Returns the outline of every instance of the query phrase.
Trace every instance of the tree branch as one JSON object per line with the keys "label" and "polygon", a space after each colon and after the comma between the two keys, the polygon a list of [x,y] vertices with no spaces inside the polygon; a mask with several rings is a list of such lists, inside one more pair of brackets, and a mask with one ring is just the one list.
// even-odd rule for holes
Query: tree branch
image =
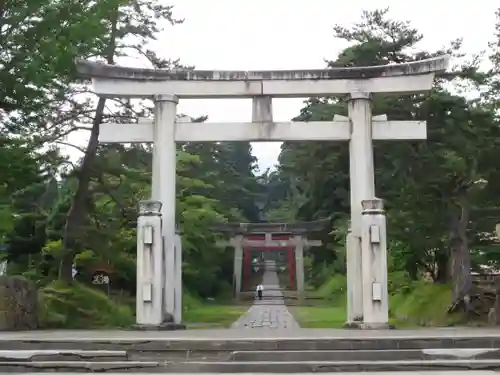
{"label": "tree branch", "polygon": [[70,143],[65,142],[61,141],[55,141],[56,144],[58,144],[71,147],[74,148],[79,151],[85,154],[87,152],[86,149],[80,147],[72,144]]}

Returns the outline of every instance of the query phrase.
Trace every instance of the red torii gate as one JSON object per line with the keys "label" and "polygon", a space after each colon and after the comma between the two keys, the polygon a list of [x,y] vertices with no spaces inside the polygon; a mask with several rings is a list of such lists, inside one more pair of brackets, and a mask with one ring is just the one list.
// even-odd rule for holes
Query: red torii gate
{"label": "red torii gate", "polygon": [[303,254],[304,248],[321,245],[321,241],[309,241],[306,237],[308,232],[317,232],[321,230],[330,222],[330,217],[319,221],[287,224],[283,223],[231,223],[214,226],[213,231],[230,234],[232,239],[228,242],[222,242],[218,244],[225,247],[230,246],[234,248],[234,263],[233,284],[235,297],[238,297],[243,287],[247,289],[252,267],[251,253],[254,248],[260,251],[287,251],[287,262],[290,273],[290,288],[297,291],[298,296],[301,297],[304,291],[304,273]]}
{"label": "red torii gate", "polygon": [[[251,234],[243,235],[243,262],[242,279],[243,289],[249,289],[249,282],[251,277],[252,263],[252,258],[251,253],[253,249],[257,249],[260,251],[287,251],[287,264],[289,272],[289,286],[291,290],[297,290],[296,279],[296,263],[294,253],[295,247],[288,244],[289,240],[292,240],[292,234],[271,234],[273,233],[267,235],[268,238],[266,240],[266,234]],[[267,244],[260,244],[264,241]]]}

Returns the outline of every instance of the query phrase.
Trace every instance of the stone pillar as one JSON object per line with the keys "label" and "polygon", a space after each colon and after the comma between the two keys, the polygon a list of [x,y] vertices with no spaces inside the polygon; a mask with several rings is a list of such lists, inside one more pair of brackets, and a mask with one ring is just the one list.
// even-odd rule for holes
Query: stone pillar
{"label": "stone pillar", "polygon": [[287,259],[289,275],[290,282],[290,286],[291,290],[297,290],[296,279],[295,275],[294,248],[292,247],[288,247],[287,250]]}
{"label": "stone pillar", "polygon": [[233,239],[234,255],[233,277],[234,289],[234,297],[238,300],[240,297],[242,281],[243,257],[243,253],[242,242],[243,237],[240,234]]}
{"label": "stone pillar", "polygon": [[249,286],[249,283],[252,272],[251,248],[244,248],[243,250],[244,254],[243,281],[243,286],[244,290],[248,290]]}
{"label": "stone pillar", "polygon": [[386,220],[382,200],[376,198],[368,200],[363,200],[362,233],[362,261],[363,283],[363,313],[364,321],[362,327],[368,329],[379,329],[388,328],[388,302],[387,269],[387,253]]}
{"label": "stone pillar", "polygon": [[136,321],[138,326],[159,326],[163,321],[163,251],[161,227],[162,229],[161,208],[162,204],[158,201],[143,201],[139,203],[139,215],[137,225],[137,278],[136,307]]}
{"label": "stone pillar", "polygon": [[176,225],[175,244],[175,282],[174,301],[175,305],[174,314],[174,323],[179,324],[182,322],[182,293],[183,289],[182,280],[182,244],[180,230]]}
{"label": "stone pillar", "polygon": [[349,222],[349,227],[346,239],[346,262],[347,284],[347,319],[346,326],[353,327],[360,324],[363,319],[363,313],[362,309],[363,303],[363,298],[362,281],[360,275],[362,274],[361,267],[361,240],[352,234],[351,226]]}
{"label": "stone pillar", "polygon": [[[175,305],[176,271],[176,250],[175,241],[176,221],[175,217],[176,195],[176,157],[175,128],[176,110],[178,99],[175,95],[158,95],[154,97],[155,105],[153,161],[153,176],[152,193],[153,199],[161,201],[162,205],[162,230],[164,245],[164,275],[165,279],[164,294],[165,321],[172,321],[176,315],[175,310],[180,307]],[[178,259],[182,255],[178,254]]]}
{"label": "stone pillar", "polygon": [[273,122],[272,98],[271,96],[259,96],[257,97],[253,97],[252,104],[252,122]]}
{"label": "stone pillar", "polygon": [[304,242],[302,236],[295,236],[294,238],[296,243],[295,252],[296,279],[297,292],[297,296],[299,301],[303,301],[304,297],[305,284],[304,269],[304,260],[303,256],[304,248]]}
{"label": "stone pillar", "polygon": [[[372,119],[370,94],[362,92],[351,93],[348,105],[348,113],[351,126],[350,153],[350,193],[351,215],[351,235],[346,244],[346,258],[352,264],[347,267],[347,282],[352,291],[362,291],[361,252],[361,219],[362,209],[361,202],[365,199],[372,199],[375,195],[374,172],[372,135]],[[356,298],[356,292],[348,293],[348,324],[361,319],[363,315],[362,298]]]}

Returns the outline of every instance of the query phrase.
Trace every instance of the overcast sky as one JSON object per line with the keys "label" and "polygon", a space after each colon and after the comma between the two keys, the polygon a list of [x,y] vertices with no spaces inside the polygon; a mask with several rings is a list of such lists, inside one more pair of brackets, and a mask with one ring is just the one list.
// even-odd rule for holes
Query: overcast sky
{"label": "overcast sky", "polygon": [[[496,0],[486,0],[457,2],[430,0],[407,1],[397,0],[350,0],[346,1],[317,0],[162,0],[167,4],[175,5],[174,12],[176,17],[185,19],[185,23],[172,27],[168,25],[155,45],[160,54],[173,58],[180,58],[183,63],[193,65],[198,69],[247,70],[325,68],[324,59],[334,59],[346,44],[333,38],[332,27],[336,24],[348,25],[359,20],[362,10],[389,8],[391,17],[400,20],[408,20],[426,36],[420,47],[428,49],[438,49],[454,39],[463,37],[465,50],[472,54],[486,49],[488,44],[493,38],[496,8],[500,6]],[[251,102],[247,99],[225,100],[217,99],[205,100],[182,100],[179,105],[179,111],[194,117],[208,115],[210,121],[251,121]],[[261,171],[275,164],[280,151],[280,143],[253,143],[253,154],[258,157]],[[296,116],[302,106],[302,99],[274,99],[273,104],[275,121],[286,121]]]}
{"label": "overcast sky", "polygon": [[[332,26],[340,23],[346,25],[358,21],[362,10],[389,7],[391,16],[396,19],[409,21],[425,35],[422,48],[436,49],[459,37],[463,37],[466,52],[474,53],[485,50],[494,33],[495,11],[500,5],[497,1],[489,0],[454,2],[430,0],[407,1],[395,0],[352,0],[346,1],[314,0],[165,0],[165,3],[174,5],[175,16],[186,19],[184,24],[167,28],[159,40],[158,49],[163,54],[170,57],[179,57],[183,63],[191,64],[200,69],[224,69],[245,70],[325,68],[324,58],[333,59],[346,45],[333,38]],[[246,99],[226,100],[181,100],[178,111],[193,116],[209,115],[209,121],[251,121],[251,101]],[[273,104],[275,121],[286,121],[296,116],[302,106],[302,99],[274,99]],[[276,163],[281,143],[253,143],[253,153],[258,157],[261,170]]]}

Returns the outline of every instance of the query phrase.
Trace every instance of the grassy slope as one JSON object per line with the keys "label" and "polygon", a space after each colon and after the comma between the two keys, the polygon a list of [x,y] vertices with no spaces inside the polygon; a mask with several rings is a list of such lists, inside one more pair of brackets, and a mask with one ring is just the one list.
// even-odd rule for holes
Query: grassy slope
{"label": "grassy slope", "polygon": [[[59,282],[55,282],[40,290],[41,319],[44,328],[83,329],[98,329],[127,328],[135,323],[135,302],[133,298],[110,298],[105,293],[78,283],[69,286]],[[188,323],[188,328],[203,328],[228,327],[248,310],[248,306],[242,305],[232,305],[228,303],[222,303],[215,301],[202,301],[185,293],[183,297],[183,321]]]}
{"label": "grassy slope", "polygon": [[401,294],[396,294],[390,297],[390,313],[392,322],[397,326],[448,326],[460,323],[461,319],[460,315],[449,315],[447,312],[452,300],[451,288],[447,285],[424,282],[416,282],[409,293]]}
{"label": "grassy slope", "polygon": [[41,324],[46,328],[87,329],[102,328],[100,329],[121,328],[130,327],[135,321],[134,315],[133,300],[119,299],[121,300],[109,298],[105,293],[100,291],[75,282],[71,285],[67,285],[58,281],[57,280],[39,291],[39,296],[41,311]]}
{"label": "grassy slope", "polygon": [[[451,301],[451,289],[446,285],[439,285],[422,282],[417,282],[412,285],[410,290],[404,294],[400,292],[390,296],[390,315],[391,323],[399,327],[432,326],[445,326],[460,323],[460,316],[451,316],[446,313]],[[311,306],[299,306],[289,308],[303,328],[341,328],[345,322],[346,316],[346,278],[338,274],[326,282],[312,294],[315,298],[324,298],[325,305]]]}

